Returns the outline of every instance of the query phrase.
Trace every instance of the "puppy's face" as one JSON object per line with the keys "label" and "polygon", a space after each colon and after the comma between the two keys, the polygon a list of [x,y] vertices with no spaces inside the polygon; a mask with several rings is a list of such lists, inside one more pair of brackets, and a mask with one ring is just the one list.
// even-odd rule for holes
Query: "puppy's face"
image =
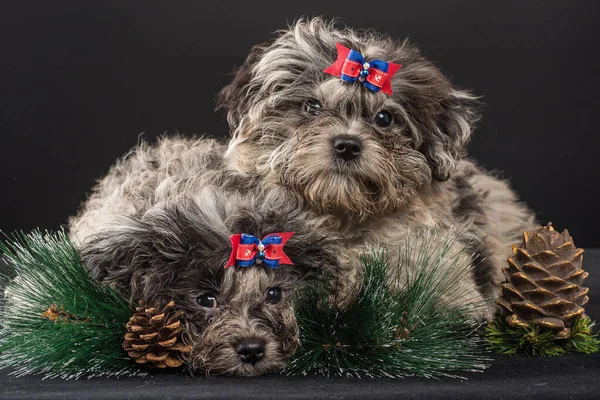
{"label": "puppy's face", "polygon": [[[306,216],[300,215],[296,207],[286,211],[285,204],[262,198],[248,198],[249,209],[241,209],[231,204],[232,198],[218,195],[204,195],[193,201],[182,199],[167,205],[158,205],[139,218],[126,218],[82,246],[82,259],[93,278],[110,283],[118,287],[135,302],[142,300],[147,304],[160,307],[171,300],[185,313],[185,325],[192,351],[187,361],[191,367],[209,374],[220,374],[250,376],[276,371],[284,367],[286,360],[297,349],[299,338],[291,296],[305,281],[319,272],[336,265],[334,248],[328,248],[322,237],[304,227]],[[284,246],[284,250],[294,263],[273,268],[260,264],[247,267],[235,266],[224,268],[231,253],[230,234],[242,232],[261,238],[268,234],[288,230],[297,232]],[[253,201],[259,204],[272,204],[275,211],[261,209],[262,205],[252,206]]]}
{"label": "puppy's face", "polygon": [[204,371],[208,374],[223,374],[249,376],[273,372],[283,368],[288,357],[294,353],[298,345],[298,329],[291,301],[292,294],[299,281],[284,269],[293,267],[284,266],[275,270],[260,265],[247,268],[228,268],[220,277],[205,270],[190,271],[190,282],[197,282],[184,290],[189,296],[181,301],[188,320],[188,332],[195,338],[190,360],[193,367]]}
{"label": "puppy's face", "polygon": [[[337,212],[364,217],[374,213],[381,213],[407,205],[416,195],[430,189],[432,181],[448,180],[469,138],[471,126],[477,118],[474,97],[453,87],[437,68],[423,58],[417,50],[406,42],[399,43],[375,33],[358,34],[350,29],[339,30],[319,19],[297,23],[272,43],[254,48],[232,83],[221,91],[220,105],[226,109],[233,137],[227,157],[230,167],[243,174],[258,175],[268,182],[290,188],[304,197],[321,212]],[[372,92],[359,83],[347,83],[322,71],[336,60],[336,42],[360,52],[367,61],[378,59],[403,65],[391,80],[393,95]]]}

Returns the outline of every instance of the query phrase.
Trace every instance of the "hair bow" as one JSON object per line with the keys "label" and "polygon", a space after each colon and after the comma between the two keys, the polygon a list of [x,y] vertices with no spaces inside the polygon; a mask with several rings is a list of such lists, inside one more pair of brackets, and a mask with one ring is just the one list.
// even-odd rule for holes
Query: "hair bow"
{"label": "hair bow", "polygon": [[288,256],[284,253],[283,248],[286,243],[294,234],[294,232],[286,232],[282,233],[275,233],[267,235],[261,240],[252,235],[246,234],[237,234],[230,237],[232,245],[232,252],[229,260],[225,268],[236,265],[242,267],[249,267],[255,264],[263,263],[272,268],[277,268],[280,262],[283,264],[294,265]]}
{"label": "hair bow", "polygon": [[401,68],[401,65],[378,60],[366,62],[364,57],[358,52],[345,47],[339,43],[336,43],[338,58],[334,63],[324,70],[325,73],[338,77],[347,82],[354,82],[358,80],[366,87],[372,91],[376,92],[380,91],[388,95],[392,95],[391,81],[392,76]]}

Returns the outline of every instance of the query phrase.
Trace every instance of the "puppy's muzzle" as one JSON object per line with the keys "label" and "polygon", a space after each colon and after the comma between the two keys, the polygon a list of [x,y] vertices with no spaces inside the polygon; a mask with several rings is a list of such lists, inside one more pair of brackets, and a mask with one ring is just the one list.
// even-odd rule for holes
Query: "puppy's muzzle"
{"label": "puppy's muzzle", "polygon": [[362,151],[362,144],[360,140],[351,136],[345,135],[334,137],[333,142],[333,147],[335,151],[336,157],[344,160],[345,161],[349,161],[355,159],[359,157]]}
{"label": "puppy's muzzle", "polygon": [[265,354],[266,344],[263,340],[258,340],[253,339],[249,340],[243,340],[238,343],[236,350],[239,355],[242,362],[247,363],[254,365],[261,360],[262,360]]}

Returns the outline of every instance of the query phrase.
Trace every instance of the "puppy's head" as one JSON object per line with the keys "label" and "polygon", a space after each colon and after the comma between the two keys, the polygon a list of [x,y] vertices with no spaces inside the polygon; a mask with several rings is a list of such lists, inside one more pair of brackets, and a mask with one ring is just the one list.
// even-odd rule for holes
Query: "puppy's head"
{"label": "puppy's head", "polygon": [[[406,41],[399,42],[373,32],[357,32],[347,28],[340,29],[319,19],[298,22],[269,44],[256,46],[229,85],[220,92],[219,105],[226,110],[233,137],[227,155],[229,166],[243,174],[259,176],[272,184],[285,186],[299,193],[321,212],[340,211],[345,214],[365,216],[407,205],[419,193],[428,190],[433,182],[447,180],[454,170],[457,160],[463,155],[473,124],[478,119],[476,99],[470,93],[456,89],[433,64],[422,57],[418,50]],[[391,80],[392,95],[370,91],[360,82],[350,83],[322,72],[336,60],[336,42],[361,53],[366,61],[379,60],[403,65]]]}
{"label": "puppy's head", "polygon": [[[149,304],[160,306],[171,300],[185,313],[186,330],[192,345],[189,365],[206,373],[251,376],[275,371],[284,367],[287,357],[293,354],[298,345],[298,329],[293,310],[292,294],[304,281],[335,264],[335,251],[326,244],[327,239],[305,227],[306,216],[273,197],[247,199],[241,202],[206,190],[193,200],[180,199],[169,204],[158,205],[139,218],[125,218],[118,224],[83,244],[81,249],[82,259],[94,278],[116,285],[135,302],[142,300]],[[231,253],[230,234],[245,233],[261,238],[269,234],[293,230],[296,234],[284,245],[284,251],[294,264],[273,268],[260,264],[244,267],[225,267]]]}

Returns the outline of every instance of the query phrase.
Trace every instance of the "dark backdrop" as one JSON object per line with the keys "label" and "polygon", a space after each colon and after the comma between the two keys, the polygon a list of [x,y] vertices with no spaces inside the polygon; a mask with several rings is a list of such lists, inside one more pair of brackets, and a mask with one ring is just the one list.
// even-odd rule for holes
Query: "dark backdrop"
{"label": "dark backdrop", "polygon": [[302,15],[336,17],[356,28],[374,28],[400,38],[409,36],[460,86],[473,89],[488,105],[470,148],[471,155],[490,169],[500,169],[543,222],[550,220],[559,228],[568,227],[580,246],[600,246],[598,188],[600,167],[595,122],[600,109],[598,64],[600,3],[596,0],[488,1],[474,0],[382,1],[348,0],[326,1],[249,1],[200,0],[78,1],[4,1],[0,7],[0,230],[56,228],[75,211],[96,178],[104,174],[115,159],[136,143],[140,135],[152,141],[159,134],[178,131],[189,134],[226,135],[224,116],[213,111],[215,94],[228,80],[231,69],[242,62],[252,45],[268,39],[272,32]]}

